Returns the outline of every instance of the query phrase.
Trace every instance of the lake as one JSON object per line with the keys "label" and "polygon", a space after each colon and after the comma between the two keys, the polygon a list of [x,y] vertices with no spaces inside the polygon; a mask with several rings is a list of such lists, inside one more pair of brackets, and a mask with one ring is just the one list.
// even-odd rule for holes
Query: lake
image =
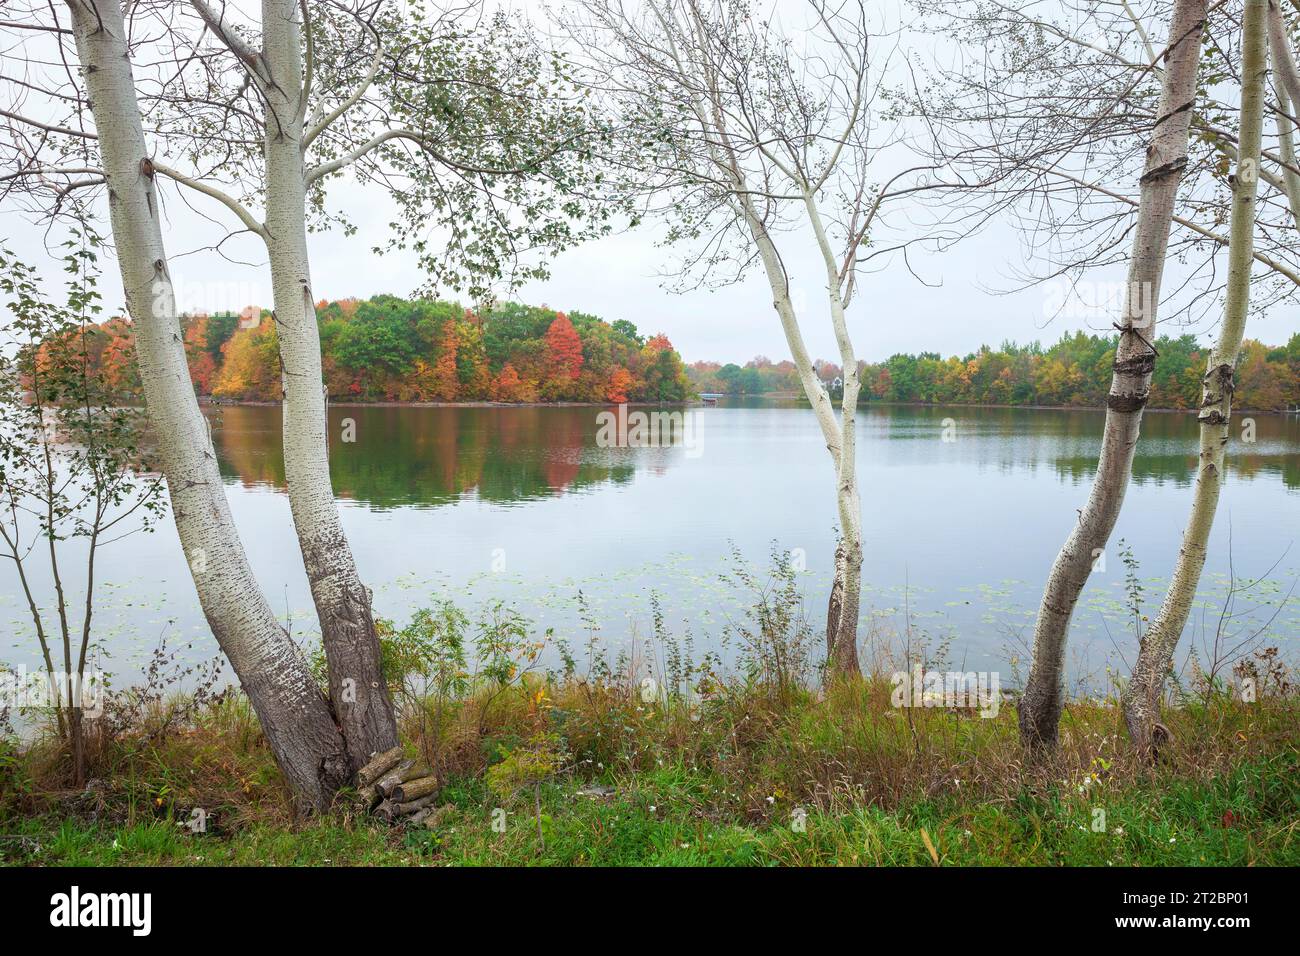
{"label": "lake", "polygon": [[[809,617],[823,625],[835,525],[831,464],[811,411],[795,402],[726,402],[695,410],[685,439],[670,447],[602,447],[597,407],[334,407],[330,409],[334,487],[363,578],[374,590],[376,612],[400,623],[438,597],[453,597],[467,612],[501,598],[581,648],[584,618],[600,623],[599,640],[615,648],[638,644],[651,630],[651,595],[656,593],[668,628],[705,650],[743,610],[745,598],[726,578],[734,549],[761,566],[774,545],[796,551]],[[1049,567],[1085,498],[1098,451],[1103,415],[1099,411],[871,406],[860,411],[859,463],[865,534],[863,633],[884,642],[911,618],[914,639],[950,645],[949,660],[963,669],[1023,671],[1037,603]],[[1117,550],[1121,537],[1131,546],[1151,615],[1159,605],[1189,504],[1198,430],[1192,415],[1155,413],[1147,415],[1131,488],[1105,564],[1094,576],[1074,617],[1071,676],[1090,687],[1104,682],[1107,666],[1126,671],[1135,646],[1124,603],[1126,567]],[[1253,443],[1234,440],[1215,537],[1229,541],[1237,578],[1265,580],[1236,598],[1231,628],[1293,652],[1300,627],[1300,594],[1285,600],[1300,571],[1300,417],[1257,416]],[[285,497],[278,407],[233,406],[207,409],[233,512],[265,592],[301,640],[311,641],[315,621]],[[133,535],[105,551],[97,633],[119,685],[131,682],[161,637],[195,661],[215,655],[170,519],[154,533]],[[0,659],[34,668],[39,659],[10,568],[0,568],[0,622],[9,632]],[[1206,569],[1202,598],[1181,648],[1202,647],[1215,631],[1230,575],[1229,562],[1215,559]]]}

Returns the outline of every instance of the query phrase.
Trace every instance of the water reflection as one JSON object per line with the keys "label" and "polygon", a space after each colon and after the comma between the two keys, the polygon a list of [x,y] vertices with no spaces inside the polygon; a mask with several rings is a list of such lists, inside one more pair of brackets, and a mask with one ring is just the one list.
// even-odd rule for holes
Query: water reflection
{"label": "water reflection", "polygon": [[[806,404],[767,401],[699,409],[698,447],[600,448],[598,407],[335,407],[330,410],[331,472],[350,542],[379,614],[400,622],[443,595],[471,609],[496,599],[508,602],[536,624],[582,645],[588,620],[575,608],[580,593],[605,642],[618,648],[648,632],[652,593],[675,628],[711,648],[725,621],[743,617],[745,596],[725,583],[733,547],[759,563],[773,546],[801,549],[808,562],[801,584],[811,618],[825,613],[835,542],[833,476],[820,431]],[[902,628],[905,613],[933,641],[953,640],[953,660],[978,670],[1002,667],[1028,642],[1047,570],[1075,520],[1095,467],[1104,415],[1094,411],[870,406],[859,418],[864,521],[863,634]],[[1254,444],[1232,441],[1227,481],[1191,633],[1214,627],[1228,574],[1273,579],[1284,596],[1300,574],[1300,419],[1259,415]],[[207,409],[233,515],[258,580],[304,643],[313,640],[315,614],[284,489],[279,406]],[[126,537],[104,567],[96,636],[124,671],[143,665],[162,634],[173,642],[194,641],[198,661],[215,652],[174,527],[165,521],[156,534]],[[1186,518],[1199,433],[1192,415],[1151,414],[1145,421],[1131,488],[1111,542],[1127,541],[1139,559],[1150,608],[1163,596]],[[1105,664],[1127,669],[1119,650],[1132,655],[1123,566],[1112,551],[1110,569],[1093,575],[1073,621],[1071,643],[1072,673],[1098,673]],[[7,662],[36,664],[12,572],[0,565],[0,633],[10,633]],[[1271,643],[1300,639],[1300,603],[1292,601],[1263,634]],[[343,442],[344,419],[353,419],[355,441]]]}
{"label": "water reflection", "polygon": [[[498,504],[523,502],[632,481],[638,468],[662,475],[681,457],[679,448],[597,448],[598,407],[373,407],[337,406],[330,408],[331,472],[337,495],[378,509],[439,506],[470,496]],[[860,417],[862,456],[900,466],[933,464],[946,424],[951,423],[945,456],[952,462],[1005,473],[1045,469],[1073,486],[1091,480],[1096,465],[1104,416],[1101,411],[869,406]],[[222,474],[229,482],[282,489],[286,486],[280,443],[280,408],[273,406],[233,406],[208,410]],[[1195,418],[1187,414],[1147,414],[1132,474],[1135,485],[1186,487],[1193,481],[1199,435]],[[1242,478],[1278,477],[1285,488],[1300,490],[1300,417],[1256,416],[1254,442],[1233,441],[1228,458],[1229,475]],[[725,416],[746,404],[777,412],[799,412],[799,402],[735,402],[700,414]],[[779,439],[785,423],[775,414],[757,428],[767,440]],[[344,422],[352,420],[355,441],[343,441]]]}
{"label": "water reflection", "polygon": [[[672,449],[603,449],[595,446],[597,408],[407,407],[331,407],[330,411],[331,473],[336,495],[382,509],[404,506],[435,507],[472,495],[494,503],[526,502],[607,483],[624,484],[632,479],[639,464],[662,471],[672,459]],[[285,481],[280,442],[280,408],[241,406],[210,411],[221,473],[229,480],[284,489]],[[345,422],[352,420],[346,432],[355,440],[345,441]]]}
{"label": "water reflection", "polygon": [[[1009,471],[1050,467],[1059,478],[1075,485],[1092,479],[1101,447],[1104,412],[1097,410],[1050,410],[1015,408],[942,408],[899,406],[870,406],[861,418],[873,435],[893,442],[933,441],[950,419],[955,434],[952,457]],[[1277,476],[1288,489],[1300,489],[1300,417],[1270,414],[1237,417],[1227,459],[1228,474],[1250,479],[1262,476]],[[1183,487],[1192,484],[1198,451],[1199,429],[1194,414],[1154,412],[1145,415],[1132,473],[1134,484]],[[1253,441],[1242,441],[1244,419],[1253,420]],[[930,447],[921,447],[916,456],[916,462],[933,460]]]}

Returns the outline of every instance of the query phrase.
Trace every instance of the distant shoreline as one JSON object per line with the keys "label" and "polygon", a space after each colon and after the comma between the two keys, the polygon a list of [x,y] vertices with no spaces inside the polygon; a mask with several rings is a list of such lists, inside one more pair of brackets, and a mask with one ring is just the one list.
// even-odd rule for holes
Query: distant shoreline
{"label": "distant shoreline", "polygon": [[[938,408],[950,407],[965,408],[1047,410],[1090,411],[1105,412],[1105,405],[1053,405],[1031,404],[1018,405],[950,402],[951,403],[897,402],[872,401],[864,404],[859,404],[859,409],[873,405],[899,407]],[[1194,414],[1198,412],[1198,408],[1178,408],[1149,406],[1144,409],[1144,413]],[[1282,416],[1294,413],[1282,410],[1239,407],[1232,410],[1234,415],[1238,413],[1265,414]]]}
{"label": "distant shoreline", "polygon": [[[938,403],[915,401],[896,402],[876,400],[860,401],[856,409],[860,410],[874,406],[924,408],[962,408],[1084,411],[1106,411],[1105,405],[1000,404],[959,402],[946,402]],[[802,393],[784,391],[751,395],[725,396],[729,398],[757,398],[805,399]],[[1275,409],[1258,409],[1246,407],[1233,407],[1233,413],[1265,414],[1282,416],[1296,413]],[[1195,414],[1199,409],[1147,406],[1144,412]]]}
{"label": "distant shoreline", "polygon": [[[950,402],[946,403],[870,401],[864,404],[860,403],[859,408],[877,406],[932,408],[956,407],[961,408],[1090,411],[1105,412],[1105,405],[1089,405],[997,404]],[[1195,414],[1199,409],[1147,406],[1143,413]],[[1281,410],[1240,407],[1232,409],[1234,414],[1241,413],[1281,415],[1294,414]]]}
{"label": "distant shoreline", "polygon": [[[389,401],[330,400],[328,406],[354,408],[375,407],[384,408],[401,407],[424,408],[511,408],[586,407],[609,408],[621,404],[631,407],[651,408],[658,407],[680,408],[706,405],[700,400],[677,402],[537,402],[449,401]],[[918,402],[888,402],[876,400],[858,403],[858,411],[876,406],[919,408],[960,408],[1105,412],[1105,405],[1084,405],[1000,404],[950,402],[940,403]],[[198,398],[200,405],[216,407],[238,406],[261,407],[279,407],[282,402],[257,400],[215,400],[208,395]],[[751,395],[724,396],[724,399],[755,399],[806,400],[801,393],[782,392]],[[1197,408],[1175,408],[1149,406],[1143,412],[1169,414],[1196,414]],[[1244,413],[1284,416],[1295,413],[1274,409],[1243,408],[1233,408],[1233,413]]]}
{"label": "distant shoreline", "polygon": [[[685,407],[705,404],[700,401],[668,402],[577,402],[573,401],[555,402],[522,402],[460,401],[443,402],[435,401],[349,401],[329,400],[329,407],[404,407],[427,408],[457,407],[472,408],[532,408],[555,407],[590,407],[609,408],[624,405],[628,407]],[[216,407],[239,406],[266,407],[279,407],[282,403],[278,401],[248,400],[214,400],[210,397],[199,397],[199,404]]]}

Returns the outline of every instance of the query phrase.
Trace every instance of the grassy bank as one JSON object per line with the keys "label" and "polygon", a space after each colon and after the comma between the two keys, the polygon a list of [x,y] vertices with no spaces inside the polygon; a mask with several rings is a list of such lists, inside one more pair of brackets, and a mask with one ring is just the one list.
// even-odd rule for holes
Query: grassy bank
{"label": "grassy bank", "polygon": [[[419,828],[383,825],[343,799],[335,811],[314,820],[295,820],[275,766],[243,698],[229,696],[177,722],[172,701],[131,732],[98,743],[95,778],[85,791],[59,787],[63,764],[52,742],[5,754],[0,809],[0,857],[9,865],[204,865],[237,864],[342,865],[572,864],[765,865],[777,864],[1300,865],[1300,704],[1291,696],[1244,704],[1222,695],[1194,702],[1166,715],[1175,739],[1158,767],[1140,766],[1129,757],[1118,712],[1105,702],[1075,703],[1066,712],[1061,755],[1048,766],[1031,769],[1021,763],[1013,706],[988,719],[932,708],[891,708],[889,683],[877,680],[834,687],[826,696],[800,689],[726,688],[696,706],[642,699],[638,688],[621,681],[524,679],[504,687],[478,689],[456,702],[425,700],[434,709],[408,710],[405,731],[412,752],[421,751],[444,780],[437,812]],[[197,807],[205,814],[203,832],[194,832]]]}
{"label": "grassy bank", "polygon": [[[755,594],[752,606],[697,658],[691,637],[671,634],[654,599],[652,634],[631,653],[611,654],[590,617],[583,655],[498,603],[471,619],[449,601],[419,612],[403,627],[380,622],[385,673],[400,715],[403,746],[438,780],[436,807],[423,822],[382,823],[345,790],[330,813],[300,820],[245,697],[218,687],[217,669],[186,667],[160,647],[142,685],[109,697],[85,747],[92,780],[73,788],[66,744],[50,730],[26,745],[0,735],[0,860],[8,864],[597,865],[843,864],[848,865],[1300,865],[1300,689],[1276,648],[1249,648],[1228,668],[1221,660],[1174,682],[1163,720],[1169,732],[1155,765],[1133,757],[1113,695],[1072,700],[1062,716],[1060,750],[1042,763],[1027,764],[1019,742],[1014,696],[949,699],[946,706],[909,706],[893,684],[900,671],[948,672],[947,650],[907,624],[900,641],[872,632],[862,646],[870,677],[826,683],[813,662],[820,644],[802,609],[794,568],[779,552],[767,576],[737,560],[736,580]],[[318,652],[313,663],[324,686],[326,662]]]}

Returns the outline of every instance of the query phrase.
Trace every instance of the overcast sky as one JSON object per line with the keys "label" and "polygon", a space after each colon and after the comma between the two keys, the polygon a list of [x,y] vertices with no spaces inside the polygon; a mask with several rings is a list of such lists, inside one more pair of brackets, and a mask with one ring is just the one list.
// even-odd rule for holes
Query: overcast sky
{"label": "overcast sky", "polygon": [[[1074,329],[1109,330],[1111,318],[1100,314],[1052,314],[1061,297],[1061,285],[1016,290],[1025,272],[1044,267],[1048,258],[1026,253],[1009,223],[997,223],[941,254],[913,253],[910,265],[928,284],[920,283],[898,258],[880,272],[864,275],[849,318],[859,356],[876,361],[899,351],[964,354],[985,343],[996,346],[1005,339],[1049,342]],[[665,332],[687,360],[710,359],[742,362],[760,353],[776,360],[789,357],[762,270],[755,270],[742,283],[717,290],[674,294],[663,274],[672,266],[673,252],[657,245],[655,225],[588,243],[554,261],[551,279],[530,283],[511,296],[525,302],[631,320],[645,333]],[[270,304],[269,278],[260,244],[244,236],[225,244],[226,254],[255,264],[237,265],[207,249],[222,233],[193,209],[226,223],[223,209],[203,197],[189,198],[195,209],[188,208],[174,190],[165,195],[166,241],[183,308],[197,311]],[[378,293],[409,294],[422,282],[412,256],[400,253],[372,254],[372,246],[383,245],[397,210],[378,190],[341,180],[331,185],[331,205],[345,208],[359,231],[350,238],[337,231],[310,236],[314,293],[317,298],[367,297]],[[835,358],[836,352],[826,313],[822,268],[806,238],[790,236],[783,251],[794,278],[795,302],[802,306],[805,335],[813,356]],[[44,255],[44,228],[8,210],[0,215],[0,223],[12,246],[30,261]],[[1288,303],[1252,320],[1247,334],[1273,344],[1285,341],[1300,325],[1300,308]],[[121,296],[115,268],[106,268],[102,287],[110,309],[120,310]],[[1122,280],[1122,268],[1092,277],[1099,282]],[[1203,335],[1213,330],[1212,315],[1190,330]],[[1161,315],[1163,330],[1174,331],[1177,315]],[[57,268],[47,271],[57,282]]]}
{"label": "overcast sky", "polygon": [[[1021,286],[1026,261],[1012,228],[1002,224],[941,254],[913,255],[912,265],[928,284],[921,284],[898,259],[881,272],[865,275],[849,316],[858,355],[874,361],[898,352],[932,351],[963,355],[985,343],[996,346],[1005,339],[1055,341],[1065,330],[1105,331],[1110,323],[1098,315],[1053,315],[1061,293],[1060,284],[998,294]],[[590,242],[566,253],[554,263],[550,280],[531,282],[513,296],[520,301],[633,321],[644,333],[665,332],[687,360],[742,361],[761,354],[776,360],[789,357],[764,275],[757,269],[737,286],[675,294],[663,273],[672,266],[673,252],[657,245],[653,226]],[[333,195],[349,206],[358,234],[316,233],[309,238],[316,298],[368,297],[379,293],[410,294],[422,281],[411,255],[393,252],[375,255],[369,250],[382,242],[395,212],[380,193],[354,186],[338,186]],[[211,243],[215,234],[172,194],[167,197],[168,229],[165,237],[183,306],[189,310],[237,309],[248,303],[270,306],[270,286],[264,256],[255,242],[237,239],[226,245],[226,252],[259,265],[239,266],[207,250],[178,255]],[[804,304],[805,335],[814,356],[835,358],[835,346],[825,311],[824,282],[819,285],[820,265],[806,243],[793,236],[787,243],[797,299]],[[1300,326],[1296,306],[1276,306],[1267,316],[1252,318],[1248,333],[1272,344],[1283,342]],[[12,245],[31,261],[44,255],[44,229],[9,211],[2,218]],[[115,269],[107,262],[102,286],[109,308],[119,309],[122,299]],[[1097,277],[1099,297],[1108,294],[1102,282],[1123,279],[1115,270]],[[1164,329],[1171,332],[1177,316],[1161,316]],[[52,283],[60,280],[56,267],[46,269]],[[1214,331],[1204,319],[1192,331]]]}

